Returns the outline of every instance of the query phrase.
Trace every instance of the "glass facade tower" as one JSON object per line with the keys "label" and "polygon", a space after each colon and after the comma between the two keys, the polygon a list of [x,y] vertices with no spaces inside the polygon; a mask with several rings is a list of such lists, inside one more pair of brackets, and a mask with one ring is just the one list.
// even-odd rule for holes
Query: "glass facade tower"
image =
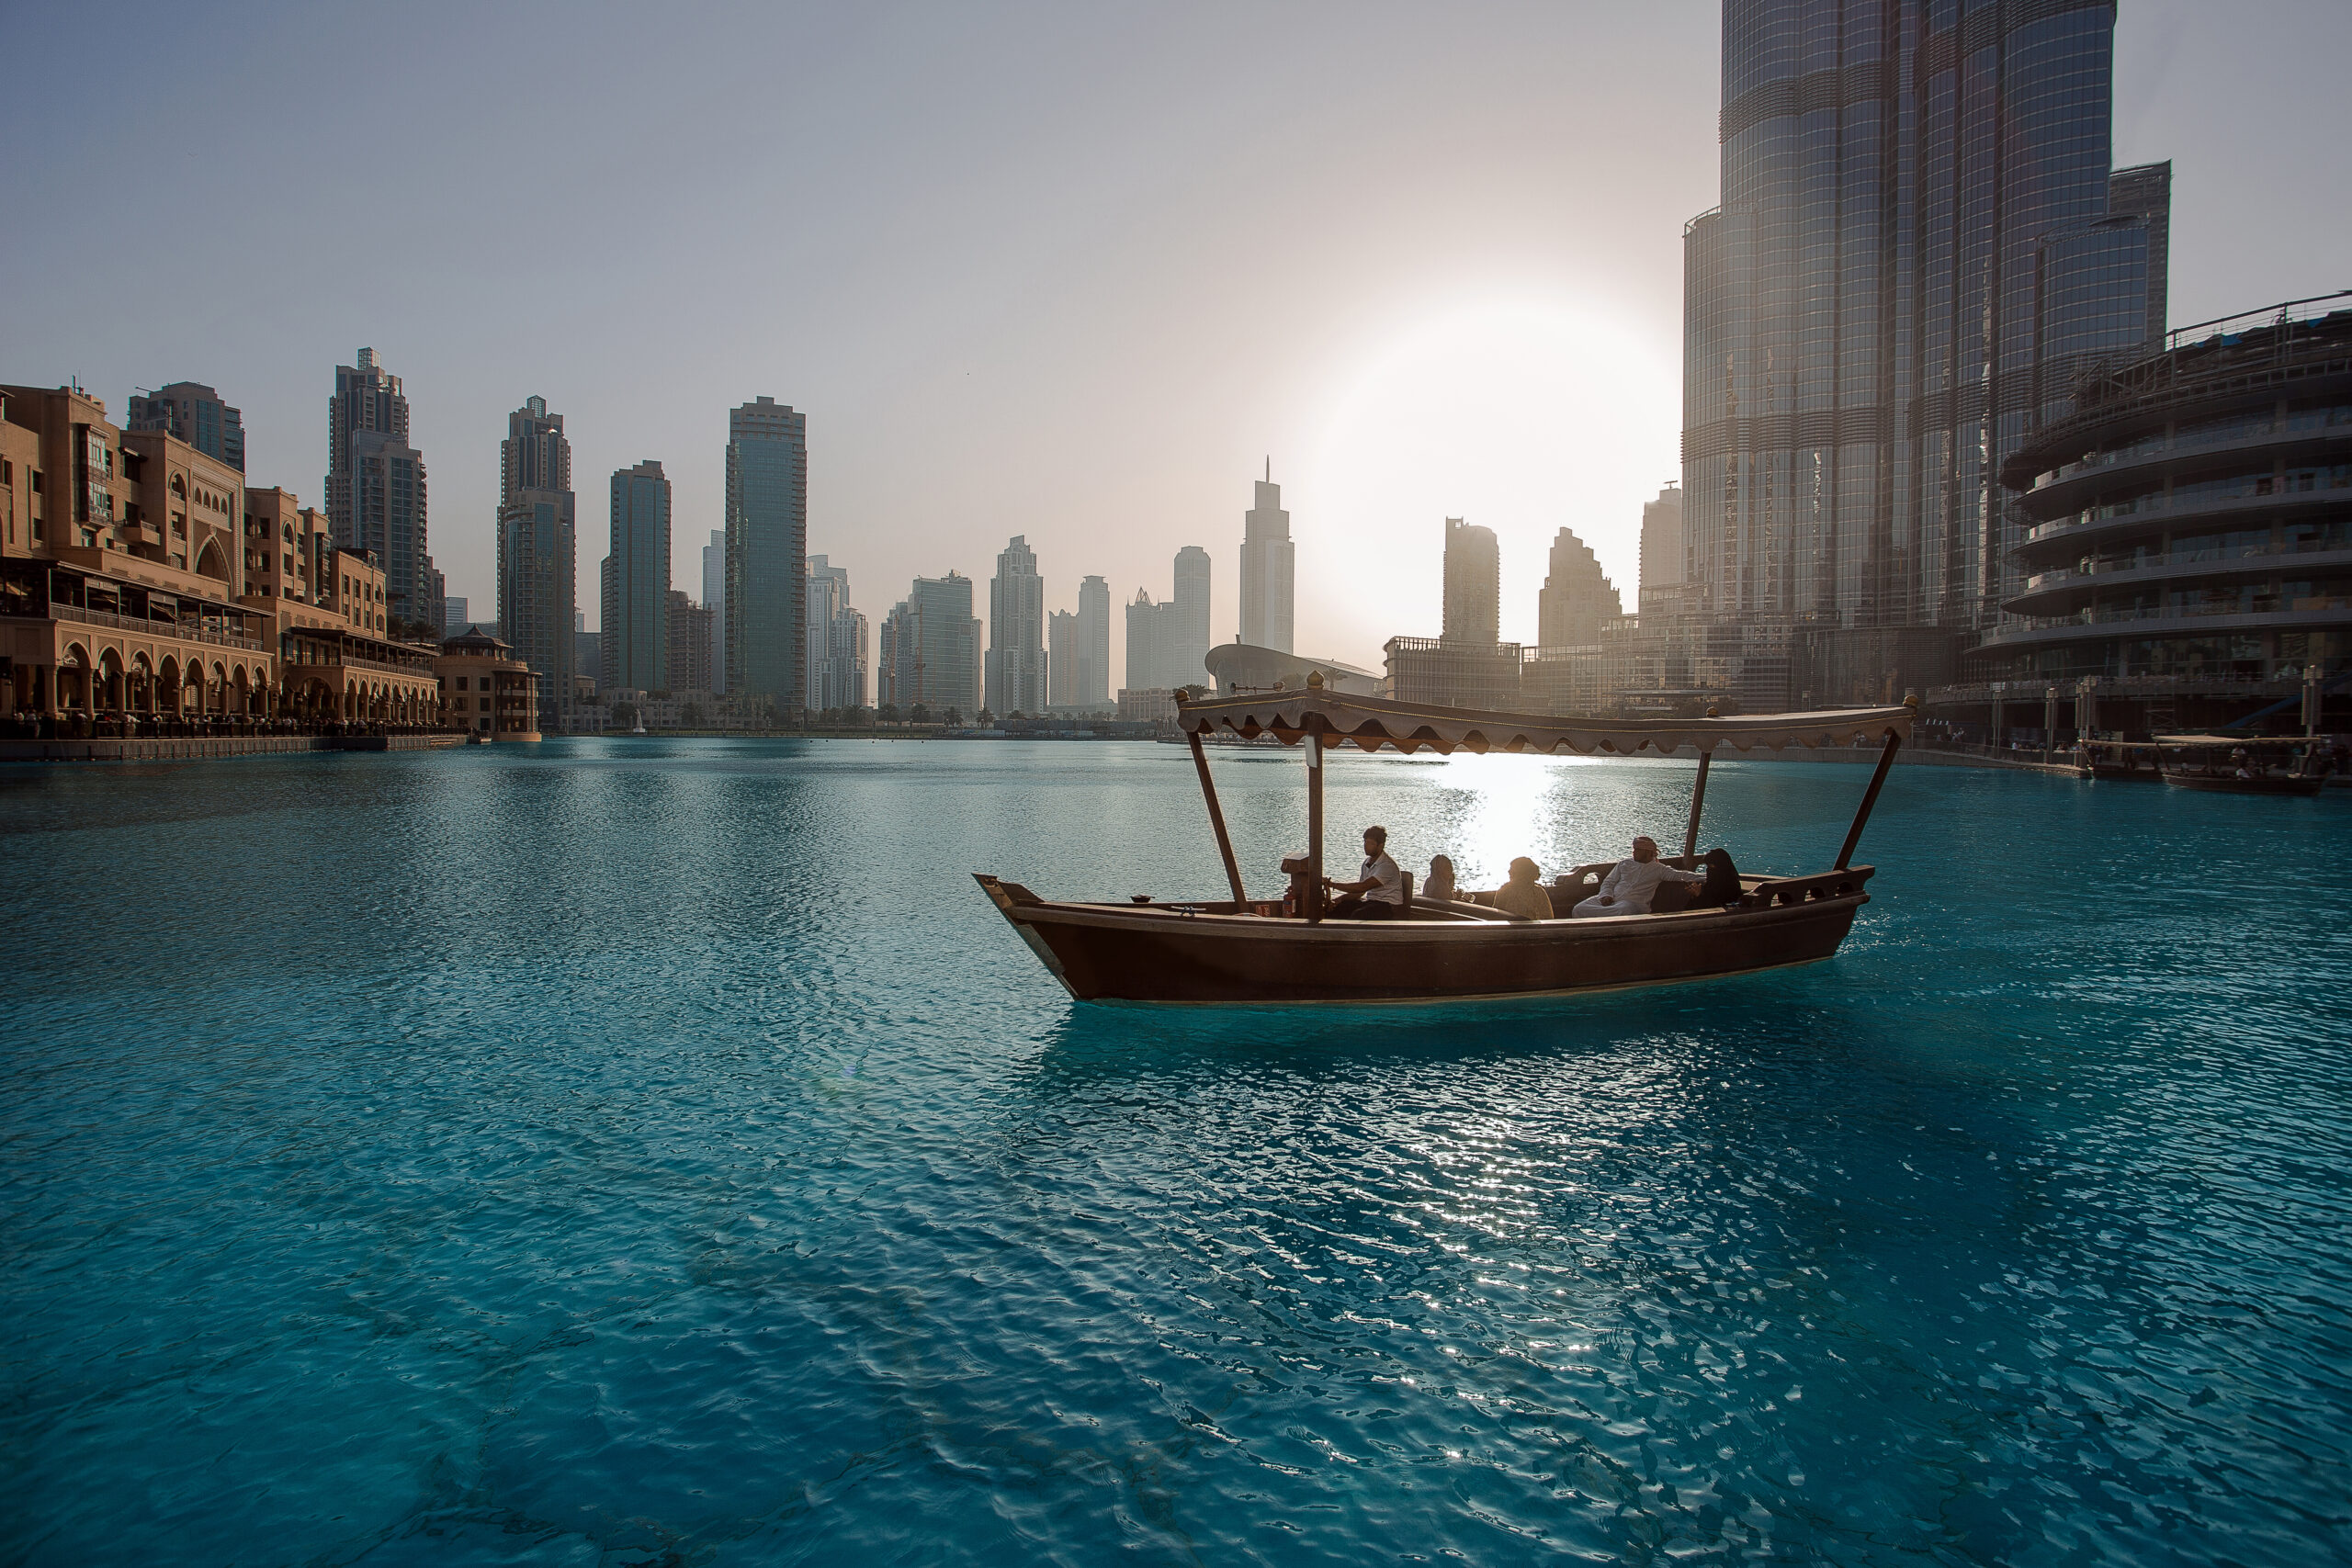
{"label": "glass facade tower", "polygon": [[1939,627],[1961,643],[1989,624],[2009,584],[2015,523],[2005,516],[1997,469],[2003,455],[2067,408],[2076,378],[2108,358],[2142,353],[2164,330],[2169,165],[2109,171],[2113,4],[2095,0],[1724,0],[1720,205],[1686,229],[1683,497],[1693,608],[1722,621],[1835,628]]}
{"label": "glass facade tower", "polygon": [[1445,519],[1442,638],[1444,642],[1492,646],[1499,641],[1499,543],[1490,528],[1468,525],[1461,518]]}
{"label": "glass facade tower", "polygon": [[659,461],[647,460],[612,475],[609,553],[603,563],[603,610],[600,684],[607,690],[668,691],[667,656],[671,544],[671,486]]}
{"label": "glass facade tower", "polygon": [[1238,641],[1287,653],[1294,650],[1295,544],[1290,536],[1290,516],[1281,504],[1281,487],[1272,482],[1270,478],[1255,482],[1255,504],[1245,515],[1245,536],[1241,553]]}
{"label": "glass facade tower", "polygon": [[576,521],[571,467],[571,455],[561,415],[549,413],[544,398],[533,396],[509,416],[509,434],[502,446],[502,494],[498,518],[498,615],[502,637],[539,678],[540,712],[552,716],[571,697],[577,667]]}
{"label": "glass facade tower", "polygon": [[143,395],[135,394],[130,397],[126,430],[161,430],[226,463],[242,474],[245,469],[245,440],[240,410],[226,405],[213,387],[186,381],[173,383]]}
{"label": "glass facade tower", "polygon": [[1023,536],[1014,536],[997,559],[997,572],[990,584],[990,612],[984,674],[984,705],[999,717],[1018,712],[1034,717],[1048,703],[1045,590],[1034,553]]}
{"label": "glass facade tower", "polygon": [[389,613],[436,631],[442,624],[441,578],[429,555],[427,473],[421,453],[409,444],[409,406],[399,378],[384,371],[373,349],[362,348],[356,366],[337,366],[330,409],[330,466],[325,480],[328,512],[339,547],[376,553],[385,570]]}
{"label": "glass facade tower", "polygon": [[726,685],[729,692],[764,694],[786,711],[803,703],[807,687],[805,621],[807,451],[805,415],[766,396],[731,410],[726,460],[727,592],[725,608]]}
{"label": "glass facade tower", "polygon": [[1079,592],[1075,644],[1077,664],[1073,702],[1089,708],[1104,708],[1111,704],[1110,660],[1111,593],[1106,580],[1099,575],[1083,578]]}

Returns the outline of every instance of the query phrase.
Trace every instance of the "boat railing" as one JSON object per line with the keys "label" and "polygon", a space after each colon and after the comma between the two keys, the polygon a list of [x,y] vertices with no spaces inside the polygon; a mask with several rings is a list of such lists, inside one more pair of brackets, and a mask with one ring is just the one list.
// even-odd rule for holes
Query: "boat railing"
{"label": "boat railing", "polygon": [[1777,904],[1785,906],[1858,894],[1863,890],[1862,886],[1874,874],[1871,866],[1852,866],[1831,872],[1803,876],[1763,879],[1741,898],[1740,907],[1747,908],[1766,908]]}

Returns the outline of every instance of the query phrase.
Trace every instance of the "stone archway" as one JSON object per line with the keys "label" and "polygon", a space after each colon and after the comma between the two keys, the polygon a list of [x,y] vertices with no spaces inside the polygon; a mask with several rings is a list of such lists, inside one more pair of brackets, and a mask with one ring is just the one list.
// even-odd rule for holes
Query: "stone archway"
{"label": "stone archway", "polygon": [[149,657],[144,651],[132,654],[129,674],[128,707],[132,711],[152,716],[157,709],[155,674]]}
{"label": "stone archway", "polygon": [[180,667],[175,659],[168,655],[163,660],[157,679],[158,712],[166,715],[177,715],[183,706],[183,689]]}
{"label": "stone archway", "polygon": [[55,681],[57,707],[61,710],[74,709],[87,713],[91,707],[92,661],[87,649],[78,643],[69,644],[58,661]]}
{"label": "stone archway", "polygon": [[208,539],[198,556],[196,570],[199,575],[226,583],[229,580],[228,565],[217,539]]}
{"label": "stone archway", "polygon": [[122,708],[125,695],[125,671],[119,651],[109,645],[99,653],[96,673],[96,706],[102,710],[114,710]]}

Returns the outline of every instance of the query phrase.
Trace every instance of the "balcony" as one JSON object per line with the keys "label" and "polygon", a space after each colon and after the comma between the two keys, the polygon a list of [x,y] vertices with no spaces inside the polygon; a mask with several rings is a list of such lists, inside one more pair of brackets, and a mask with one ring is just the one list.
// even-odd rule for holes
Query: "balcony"
{"label": "balcony", "polygon": [[[2286,698],[2301,691],[2301,677],[2212,673],[2187,674],[2093,675],[2093,690],[2099,699],[2132,699],[2154,697],[2209,696],[2257,700]],[[1970,682],[1930,688],[1923,699],[1926,705],[1986,705],[1996,700],[2027,710],[2045,701],[2048,689],[2055,686],[2062,703],[2071,706],[2084,675],[2065,674],[2001,682]]]}
{"label": "balcony", "polygon": [[2188,524],[2199,525],[2254,514],[2274,514],[2290,517],[2330,507],[2352,507],[2352,487],[2342,487],[2219,499],[2188,498],[2175,505],[2163,496],[2147,497],[2131,511],[2079,521],[2072,515],[2029,529],[2020,547],[2032,548],[2057,541],[2075,541],[2140,532],[2156,532]]}
{"label": "balcony", "polygon": [[2100,489],[2120,483],[2160,479],[2170,466],[2190,463],[2204,457],[2240,455],[2293,460],[2300,449],[2309,446],[2311,461],[2341,460],[2341,454],[2352,446],[2352,423],[2334,425],[2241,434],[2167,446],[2100,454],[2042,474],[2018,501],[2028,510],[2038,513],[2075,510]]}
{"label": "balcony", "polygon": [[1978,647],[1983,649],[2059,645],[2116,637],[2204,637],[2235,632],[2352,628],[2352,600],[2332,600],[2309,608],[2282,607],[2264,610],[2193,613],[2166,609],[2143,612],[2109,612],[2101,615],[2087,610],[2069,616],[2033,617],[1988,629]]}
{"label": "balcony", "polygon": [[84,608],[61,603],[51,603],[45,613],[56,620],[140,633],[187,642],[198,642],[256,652],[264,651],[264,644],[258,640],[207,629],[183,622],[154,620]]}
{"label": "balcony", "polygon": [[2352,567],[2352,549],[2305,549],[2258,547],[2234,551],[2214,550],[2178,551],[2142,562],[2095,563],[2088,569],[2075,568],[2040,573],[2028,579],[2022,592],[2004,603],[2002,609],[2014,614],[2051,614],[2063,600],[2095,587],[2123,586],[2189,576],[2222,578],[2271,570],[2287,564],[2298,570]]}
{"label": "balcony", "polygon": [[289,662],[289,669],[325,671],[345,667],[381,671],[415,679],[433,681],[436,679],[429,664],[402,663],[371,658],[336,649],[325,660],[304,660]]}

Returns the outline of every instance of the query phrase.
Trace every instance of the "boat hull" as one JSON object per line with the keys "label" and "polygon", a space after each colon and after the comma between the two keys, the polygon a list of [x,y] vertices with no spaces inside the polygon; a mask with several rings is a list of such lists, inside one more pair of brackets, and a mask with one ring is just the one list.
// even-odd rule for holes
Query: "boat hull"
{"label": "boat hull", "polygon": [[1017,886],[982,875],[980,882],[1005,917],[1072,996],[1081,1000],[1196,1004],[1430,1003],[1571,995],[1750,973],[1818,961],[1834,955],[1868,896],[1860,889],[1869,869],[1857,867],[1843,885],[1851,891],[1802,890],[1794,902],[1665,915],[1509,923],[1430,920],[1307,922],[1243,914],[1191,912],[1170,906],[1131,907],[1042,901]]}
{"label": "boat hull", "polygon": [[2269,776],[2243,779],[2231,776],[2166,773],[2165,782],[2171,785],[2199,792],[2301,797],[2317,796],[2325,786],[2325,776]]}

